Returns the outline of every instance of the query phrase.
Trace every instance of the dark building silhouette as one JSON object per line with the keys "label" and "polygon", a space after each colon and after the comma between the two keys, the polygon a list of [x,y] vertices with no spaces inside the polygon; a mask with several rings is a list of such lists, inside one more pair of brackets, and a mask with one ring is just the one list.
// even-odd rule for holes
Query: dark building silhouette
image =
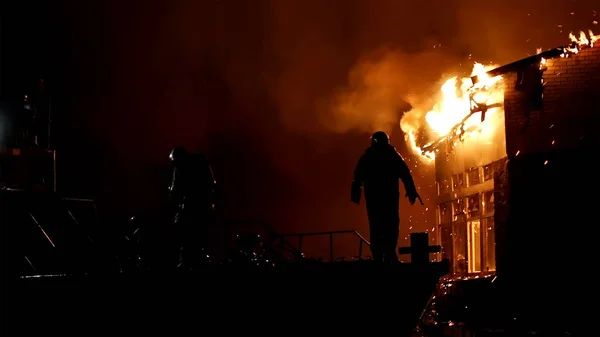
{"label": "dark building silhouette", "polygon": [[[529,300],[520,299],[524,308],[537,309],[550,317],[561,318],[561,314],[579,315],[568,308],[578,305],[584,298],[599,298],[597,284],[584,272],[598,263],[598,207],[600,200],[597,192],[600,187],[598,160],[600,152],[600,47],[583,49],[567,58],[549,58],[545,64],[542,106],[539,110],[530,109],[529,103],[536,98],[527,91],[514,88],[519,75],[516,71],[505,75],[505,97],[507,152],[508,156],[505,164],[495,178],[498,182],[498,199],[495,206],[498,273],[522,293],[532,290]],[[557,288],[554,294],[548,294],[541,285],[552,281]],[[592,301],[584,301],[577,312],[586,312]],[[564,305],[552,313],[559,303]],[[598,314],[597,304],[593,310]]]}
{"label": "dark building silhouette", "polygon": [[586,300],[600,296],[593,277],[588,277],[585,273],[598,264],[598,211],[600,186],[598,160],[600,153],[600,46],[571,45],[546,52],[487,72],[492,76],[501,75],[504,95],[498,117],[503,120],[504,129],[486,141],[474,145],[478,150],[466,152],[462,143],[448,145],[447,139],[436,147],[436,176],[438,187],[438,233],[443,255],[452,261],[452,276],[459,277],[495,273],[510,305],[525,316],[547,322],[573,322],[583,315],[598,316],[596,301]]}

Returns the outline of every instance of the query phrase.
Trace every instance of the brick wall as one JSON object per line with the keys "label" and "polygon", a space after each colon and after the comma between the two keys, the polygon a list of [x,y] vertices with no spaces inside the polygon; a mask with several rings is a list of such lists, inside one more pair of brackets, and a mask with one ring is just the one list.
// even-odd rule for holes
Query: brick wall
{"label": "brick wall", "polygon": [[508,159],[505,172],[508,183],[498,191],[506,196],[505,204],[496,205],[498,274],[507,282],[515,304],[523,315],[548,322],[571,324],[584,314],[598,317],[600,311],[596,301],[585,301],[584,298],[600,298],[596,280],[586,275],[598,265],[600,254],[597,249],[600,236],[600,169],[597,163],[600,152],[600,46],[582,51],[573,57],[549,59],[543,76],[545,83],[542,108],[537,111],[530,111],[528,93],[515,90],[516,73],[505,74],[505,108],[507,149]]}
{"label": "brick wall", "polygon": [[540,111],[528,111],[528,105],[530,98],[527,93],[514,89],[518,74],[510,73],[505,75],[505,107],[507,150],[509,157],[514,156],[518,150],[520,154],[550,151],[556,149],[577,148],[584,144],[588,144],[598,141],[600,126],[600,45],[593,48],[584,49],[578,54],[565,58],[556,58],[547,60],[546,65],[547,69],[543,74],[543,79],[545,83],[543,97],[543,105]]}
{"label": "brick wall", "polygon": [[[508,225],[508,219],[510,212],[510,206],[508,202],[510,199],[510,184],[509,175],[507,167],[508,159],[504,158],[495,162],[494,163],[494,209],[495,237],[496,247],[504,248],[509,246],[507,229]],[[506,264],[509,260],[507,254],[510,252],[506,249],[497,249],[495,256],[497,274],[507,269]]]}

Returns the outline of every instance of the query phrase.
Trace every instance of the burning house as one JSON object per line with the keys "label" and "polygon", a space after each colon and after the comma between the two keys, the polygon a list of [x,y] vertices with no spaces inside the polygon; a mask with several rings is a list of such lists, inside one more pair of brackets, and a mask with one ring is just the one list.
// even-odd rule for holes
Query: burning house
{"label": "burning house", "polygon": [[[600,113],[600,48],[593,46],[600,36],[582,33],[578,37],[571,35],[572,43],[499,67],[486,67],[476,64],[472,78],[448,80],[442,87],[443,98],[426,116],[427,126],[437,138],[423,147],[414,146],[424,156],[435,162],[437,190],[437,209],[438,241],[442,247],[441,257],[451,260],[451,275],[461,277],[494,273],[508,275],[533,275],[590,263],[594,251],[580,231],[592,229],[592,223],[598,223],[592,211],[598,204],[597,191],[599,187],[595,156],[599,155]],[[417,133],[409,133],[409,140],[415,141]]]}
{"label": "burning house", "polygon": [[[449,109],[455,109],[457,104],[470,103],[467,116],[459,116],[460,120],[455,125],[445,120],[436,121],[432,116],[429,120],[439,130],[443,125],[447,125],[446,137],[442,137],[424,149],[427,151],[435,151],[435,161],[438,202],[437,218],[438,230],[438,240],[442,247],[442,258],[448,258],[451,263],[451,274],[460,275],[487,273],[496,271],[495,255],[494,214],[494,173],[499,170],[495,167],[502,164],[502,160],[506,158],[506,140],[503,128],[504,116],[501,106],[502,98],[502,82],[500,77],[486,77],[482,85],[466,89],[463,98],[450,105]],[[454,79],[445,84],[455,86]],[[453,89],[450,98],[456,93]]]}

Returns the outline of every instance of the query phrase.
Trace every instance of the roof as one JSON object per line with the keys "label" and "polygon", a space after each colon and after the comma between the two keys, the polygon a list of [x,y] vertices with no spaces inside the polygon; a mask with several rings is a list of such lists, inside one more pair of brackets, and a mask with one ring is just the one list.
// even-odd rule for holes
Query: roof
{"label": "roof", "polygon": [[[579,50],[590,46],[573,42],[572,44],[554,48],[520,60],[504,65],[486,72],[486,76],[493,77],[505,74],[505,73],[517,71],[525,67],[535,63],[539,63],[542,59],[549,59],[562,56],[569,53],[575,53]],[[474,84],[478,82],[478,76],[476,75],[471,77],[472,83]]]}

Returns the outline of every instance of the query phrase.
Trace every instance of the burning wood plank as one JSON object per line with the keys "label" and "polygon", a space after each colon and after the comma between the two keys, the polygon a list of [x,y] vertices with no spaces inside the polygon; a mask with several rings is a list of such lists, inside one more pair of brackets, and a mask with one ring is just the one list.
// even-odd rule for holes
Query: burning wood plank
{"label": "burning wood plank", "polygon": [[[600,40],[600,35],[595,35],[590,29],[589,34],[589,38],[582,30],[578,39],[572,32],[569,36],[572,42],[567,45],[551,49],[523,59],[513,62],[491,70],[485,73],[489,77],[493,77],[505,74],[505,73],[517,71],[530,64],[539,63],[544,59],[549,59],[557,57],[564,57],[569,53],[577,54],[579,50],[593,47],[596,41]],[[479,82],[479,75],[471,76],[471,80],[474,85]]]}
{"label": "burning wood plank", "polygon": [[[494,77],[502,75],[511,72],[517,71],[523,68],[528,65],[541,62],[542,59],[548,59],[552,58],[557,57],[563,54],[566,47],[559,47],[513,62],[491,70],[485,73],[488,77]],[[479,75],[471,76],[471,80],[474,85],[479,82]]]}

